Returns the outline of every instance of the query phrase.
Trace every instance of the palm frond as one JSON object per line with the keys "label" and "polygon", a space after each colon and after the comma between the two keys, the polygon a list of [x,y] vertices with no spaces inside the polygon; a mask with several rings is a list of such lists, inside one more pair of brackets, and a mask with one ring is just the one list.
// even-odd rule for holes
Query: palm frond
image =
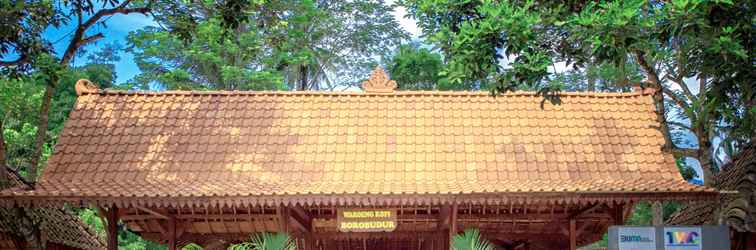
{"label": "palm frond", "polygon": [[228,250],[296,250],[296,244],[288,234],[282,233],[273,233],[265,232],[259,234],[253,235],[250,239],[250,241],[230,246]]}
{"label": "palm frond", "polygon": [[480,233],[477,229],[467,229],[461,234],[456,235],[452,240],[452,244],[453,250],[494,250],[493,245],[485,239],[481,238]]}

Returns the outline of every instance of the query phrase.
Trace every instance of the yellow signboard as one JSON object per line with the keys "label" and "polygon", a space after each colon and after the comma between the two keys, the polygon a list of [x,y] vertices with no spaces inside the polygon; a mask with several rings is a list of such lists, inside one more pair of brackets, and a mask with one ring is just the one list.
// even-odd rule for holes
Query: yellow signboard
{"label": "yellow signboard", "polygon": [[338,211],[337,220],[339,231],[344,232],[388,232],[393,231],[397,228],[396,215],[396,210],[378,209],[373,210],[371,209],[342,209]]}

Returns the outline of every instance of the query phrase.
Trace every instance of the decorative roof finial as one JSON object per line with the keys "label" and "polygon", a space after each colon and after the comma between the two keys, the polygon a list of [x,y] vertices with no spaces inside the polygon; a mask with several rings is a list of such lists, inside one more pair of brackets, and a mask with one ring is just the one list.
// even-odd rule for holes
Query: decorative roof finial
{"label": "decorative roof finial", "polygon": [[76,82],[75,86],[75,90],[78,96],[89,93],[97,93],[99,89],[98,89],[97,85],[87,79],[81,79]]}
{"label": "decorative roof finial", "polygon": [[650,81],[646,79],[645,79],[640,82],[636,84],[633,85],[633,87],[634,91],[640,93],[644,95],[650,95],[655,93],[656,91],[655,85]]}
{"label": "decorative roof finial", "polygon": [[388,76],[383,69],[378,65],[372,72],[368,80],[364,81],[362,85],[363,89],[367,92],[392,92],[397,88],[397,84],[394,80],[390,80]]}

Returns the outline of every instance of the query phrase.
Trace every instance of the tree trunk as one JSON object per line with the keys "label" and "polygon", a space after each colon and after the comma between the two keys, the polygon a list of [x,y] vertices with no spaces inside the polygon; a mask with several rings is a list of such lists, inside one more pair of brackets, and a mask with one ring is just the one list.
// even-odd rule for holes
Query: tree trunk
{"label": "tree trunk", "polygon": [[37,132],[34,147],[34,152],[32,156],[30,167],[28,171],[28,179],[30,183],[35,183],[39,166],[40,159],[42,155],[42,152],[46,137],[46,134],[48,126],[49,112],[51,104],[51,100],[53,95],[54,89],[53,84],[55,84],[54,80],[46,85],[45,92],[40,109],[40,115],[39,120],[37,126]]}
{"label": "tree trunk", "polygon": [[713,164],[712,154],[711,143],[706,133],[702,130],[696,129],[696,135],[698,138],[698,158],[702,171],[703,176],[702,177],[705,186],[709,186],[713,185],[713,174],[712,170]]}
{"label": "tree trunk", "polygon": [[671,151],[674,147],[674,146],[666,119],[666,110],[663,91],[661,91],[663,87],[657,73],[653,67],[646,61],[644,52],[636,51],[635,53],[637,62],[646,73],[648,84],[651,86],[644,86],[654,88],[658,89],[653,95],[653,99],[655,104],[657,119],[660,124],[660,130],[665,138],[664,150]]}
{"label": "tree trunk", "polygon": [[306,65],[300,65],[300,71],[299,69],[300,77],[300,82],[298,86],[297,90],[302,91],[303,91],[307,90],[308,80],[308,69]]}
{"label": "tree trunk", "polygon": [[[665,140],[665,144],[663,150],[667,152],[673,151],[677,149],[672,140],[669,126],[666,121],[664,101],[663,87],[658,76],[651,65],[646,61],[643,52],[636,52],[636,58],[641,67],[646,73],[649,82],[652,86],[651,87],[658,88],[653,97],[656,107],[657,118],[660,123],[660,129]],[[707,131],[702,128],[697,128],[694,132],[699,142],[699,146],[695,155],[687,155],[690,157],[697,158],[702,168],[704,185],[708,186],[712,184],[711,181],[712,174],[711,169],[713,162],[711,150],[711,145]]]}
{"label": "tree trunk", "polygon": [[10,181],[8,177],[9,177],[7,173],[6,164],[5,144],[4,137],[3,117],[0,117],[0,189],[4,189],[10,186]]}
{"label": "tree trunk", "polygon": [[[586,78],[587,86],[587,91],[591,92],[595,92],[596,88],[596,78],[593,74],[589,73]],[[588,65],[587,68],[597,68],[592,66],[594,65]]]}

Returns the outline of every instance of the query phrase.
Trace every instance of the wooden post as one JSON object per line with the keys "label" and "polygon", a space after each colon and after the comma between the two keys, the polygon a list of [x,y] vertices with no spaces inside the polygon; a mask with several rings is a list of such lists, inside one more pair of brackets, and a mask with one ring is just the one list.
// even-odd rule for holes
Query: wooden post
{"label": "wooden post", "polygon": [[659,226],[663,224],[663,207],[661,202],[659,201],[654,201],[652,204],[652,225],[657,226]]}
{"label": "wooden post", "polygon": [[448,233],[445,240],[445,244],[443,245],[445,249],[451,249],[452,245],[452,241],[454,237],[457,233],[458,232],[457,221],[458,206],[455,202],[455,204],[453,204],[449,210],[448,219],[448,224],[449,226]]}
{"label": "wooden post", "polygon": [[440,240],[439,249],[443,250],[447,250],[451,249],[451,239],[447,236],[451,235],[447,232],[448,233],[444,233],[442,230],[439,235],[438,233],[437,236],[439,239]]}
{"label": "wooden post", "polygon": [[576,231],[576,223],[575,219],[570,219],[569,224],[570,222],[569,229],[569,234],[570,250],[576,250],[577,248],[577,241],[576,236],[577,238]]}
{"label": "wooden post", "polygon": [[623,204],[617,204],[614,207],[613,211],[612,209],[612,217],[614,225],[623,225],[624,223],[624,208]]}
{"label": "wooden post", "polygon": [[457,221],[458,206],[455,202],[452,207],[450,213],[450,219],[449,226],[450,224],[449,235],[450,242],[453,238],[458,232]]}
{"label": "wooden post", "polygon": [[168,250],[177,250],[176,237],[177,236],[176,231],[176,221],[175,217],[170,216],[168,220],[167,230],[168,236],[167,234],[168,240]]}
{"label": "wooden post", "polygon": [[314,250],[315,248],[315,244],[313,234],[312,232],[305,232],[305,237],[304,241],[305,245],[305,250]]}
{"label": "wooden post", "polygon": [[289,215],[288,208],[282,204],[277,207],[276,213],[277,211],[278,220],[279,232],[284,233],[290,233],[289,230]]}
{"label": "wooden post", "polygon": [[449,243],[450,239],[448,239],[448,235],[450,235],[450,233],[446,231],[450,228],[451,210],[451,206],[441,206],[439,209],[438,221],[437,226],[437,233],[433,234],[434,242],[438,241],[437,247],[432,249],[437,250],[450,250]]}
{"label": "wooden post", "polygon": [[119,219],[118,216],[118,208],[115,206],[111,206],[107,211],[107,237],[108,235],[107,244],[107,250],[118,250],[118,233],[117,224]]}

